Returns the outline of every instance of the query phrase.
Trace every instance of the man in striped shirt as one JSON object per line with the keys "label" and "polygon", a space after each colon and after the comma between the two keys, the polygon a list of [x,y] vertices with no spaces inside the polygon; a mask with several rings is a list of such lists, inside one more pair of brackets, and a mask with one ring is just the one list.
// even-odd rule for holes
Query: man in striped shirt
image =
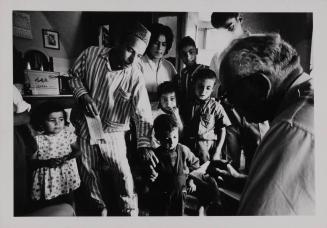
{"label": "man in striped shirt", "polygon": [[[142,25],[137,23],[125,31],[120,45],[111,49],[103,47],[90,47],[83,51],[77,59],[70,72],[71,76],[70,85],[74,95],[80,105],[72,110],[71,116],[71,120],[76,129],[76,132],[82,152],[81,163],[81,176],[84,183],[90,191],[91,197],[96,203],[97,209],[103,217],[107,215],[107,208],[100,191],[100,185],[99,172],[104,162],[108,166],[112,172],[114,181],[113,186],[119,195],[119,203],[122,215],[133,215],[137,210],[137,200],[134,191],[134,185],[130,169],[126,155],[126,147],[124,134],[129,128],[130,117],[134,120],[136,127],[137,146],[138,152],[149,156],[144,156],[150,158],[153,152],[147,149],[151,143],[152,117],[150,103],[143,78],[137,67],[133,63],[143,55],[149,42],[150,32]],[[101,120],[107,146],[107,150],[102,150],[96,145],[90,145],[90,136],[86,120],[84,114],[93,117],[99,115]]]}

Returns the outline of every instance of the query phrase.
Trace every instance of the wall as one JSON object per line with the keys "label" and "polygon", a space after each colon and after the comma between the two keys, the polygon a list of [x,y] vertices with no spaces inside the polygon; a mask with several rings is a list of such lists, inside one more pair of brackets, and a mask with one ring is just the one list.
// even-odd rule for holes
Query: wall
{"label": "wall", "polygon": [[[91,33],[97,32],[95,28],[89,32],[90,26],[86,25],[88,21],[92,20],[95,15],[91,15],[86,19],[82,20],[82,12],[74,12],[50,11],[46,12],[26,11],[21,11],[30,15],[33,39],[32,40],[15,37],[13,37],[13,43],[17,50],[23,52],[30,49],[36,49],[44,53],[45,55],[54,57],[54,71],[66,72],[72,62],[81,51],[90,43],[87,37]],[[300,55],[302,64],[307,72],[309,71],[311,62],[311,46],[312,24],[312,14],[298,13],[243,13],[244,21],[243,26],[252,33],[271,32],[280,32],[283,38],[288,41],[296,48]],[[196,44],[203,43],[199,36],[199,14],[192,12],[186,15],[184,34],[193,37],[198,36]],[[60,50],[47,49],[43,47],[42,29],[49,29],[59,32],[60,42]],[[198,58],[200,63],[209,64],[211,57],[217,50],[213,50],[201,49]],[[145,12],[138,12],[133,14],[133,17],[139,16],[143,23],[149,20],[148,17],[149,13]],[[176,22],[172,20],[164,21],[170,17],[162,18],[163,22],[168,23],[175,32]],[[104,16],[100,21],[106,20],[110,21],[108,15],[114,14],[109,12],[103,12]],[[175,42],[168,56],[175,56]],[[217,43],[223,43],[223,41],[217,39]]]}
{"label": "wall", "polygon": [[312,34],[313,22],[312,13],[249,13],[243,13],[244,19],[243,25],[245,29],[252,33],[273,32],[277,32],[281,34],[282,38],[288,42],[296,49],[299,54],[301,58],[301,63],[307,73],[310,71],[311,61]]}
{"label": "wall", "polygon": [[177,46],[176,46],[177,28],[177,16],[165,16],[163,17],[159,17],[159,18],[158,22],[167,26],[171,29],[174,35],[174,37],[171,49],[170,50],[165,57],[165,58],[172,57],[176,57],[176,50]]}
{"label": "wall", "polygon": [[[81,23],[81,18],[82,12],[47,12],[25,11],[20,11],[30,15],[32,32],[33,39],[26,39],[17,37],[13,37],[13,43],[17,50],[23,53],[28,50],[35,49],[40,51],[44,53],[47,57],[52,56],[54,60],[54,70],[61,72],[66,72],[68,69],[71,63],[76,57],[85,47],[85,43],[83,37],[83,27]],[[60,50],[49,49],[43,47],[42,29],[46,29],[55,31],[59,33]]]}

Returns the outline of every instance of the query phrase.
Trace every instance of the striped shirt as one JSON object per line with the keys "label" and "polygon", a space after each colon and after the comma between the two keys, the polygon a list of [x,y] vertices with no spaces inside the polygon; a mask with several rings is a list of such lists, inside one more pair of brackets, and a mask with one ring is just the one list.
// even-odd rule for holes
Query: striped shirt
{"label": "striped shirt", "polygon": [[[112,70],[109,61],[109,48],[89,47],[80,54],[70,71],[72,78],[70,81],[70,86],[76,99],[86,93],[92,97],[97,106],[103,126],[103,130],[108,133],[125,131],[129,129],[130,118],[132,117],[135,123],[136,127],[137,147],[150,147],[151,143],[152,117],[150,104],[143,77],[141,73],[135,65],[129,67],[121,70]],[[75,127],[77,135],[84,138],[89,139],[89,134],[85,118],[80,106],[72,109],[71,120]]]}

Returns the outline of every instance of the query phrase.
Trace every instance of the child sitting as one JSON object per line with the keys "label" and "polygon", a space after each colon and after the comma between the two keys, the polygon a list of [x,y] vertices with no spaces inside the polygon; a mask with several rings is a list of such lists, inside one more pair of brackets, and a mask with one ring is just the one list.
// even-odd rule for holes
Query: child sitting
{"label": "child sitting", "polygon": [[202,164],[209,160],[217,160],[221,158],[221,151],[225,138],[226,132],[225,127],[230,125],[230,121],[227,116],[223,108],[218,101],[211,97],[212,92],[216,81],[216,75],[211,69],[200,69],[195,73],[193,84],[194,82],[195,93],[188,110],[187,109],[188,117],[185,121],[185,142],[195,153],[199,157],[201,165]]}
{"label": "child sitting", "polygon": [[[177,106],[176,89],[176,88],[173,82],[168,81],[161,83],[158,87],[158,94],[159,102],[158,109],[154,110],[153,113],[153,120],[157,117],[162,114],[169,114],[173,116],[177,121],[179,132],[180,134],[183,130],[183,125],[182,121],[180,117],[179,110]],[[154,136],[153,139],[152,147],[156,149],[159,145],[159,143]]]}
{"label": "child sitting", "polygon": [[193,94],[192,92],[194,88],[192,88],[193,83],[194,75],[199,69],[209,68],[207,65],[197,64],[197,59],[198,49],[196,48],[195,41],[191,37],[187,36],[180,41],[178,48],[180,56],[180,58],[185,65],[181,72],[181,76],[178,84],[179,96],[181,103],[180,107],[181,115],[183,119],[187,116],[187,112],[188,108],[186,106],[191,99]]}
{"label": "child sitting", "polygon": [[152,182],[149,187],[150,205],[149,204],[150,211],[150,215],[183,215],[184,193],[186,192],[195,192],[196,187],[192,179],[187,176],[193,170],[199,168],[199,159],[185,146],[179,143],[179,138],[178,125],[176,120],[172,115],[162,114],[155,119],[154,122],[155,137],[159,140],[161,146],[154,150],[159,162],[153,171],[156,175],[149,178]]}
{"label": "child sitting", "polygon": [[76,141],[76,136],[72,131],[68,129],[69,122],[67,120],[67,114],[60,104],[53,102],[46,102],[36,109],[38,111],[32,115],[32,124],[35,130],[41,132],[35,138],[38,147],[36,152],[32,155],[31,164],[33,170],[32,179],[32,187],[31,196],[34,201],[36,208],[40,207],[65,202],[73,205],[72,192],[80,186],[80,178],[75,157],[78,155],[79,149],[75,143]]}

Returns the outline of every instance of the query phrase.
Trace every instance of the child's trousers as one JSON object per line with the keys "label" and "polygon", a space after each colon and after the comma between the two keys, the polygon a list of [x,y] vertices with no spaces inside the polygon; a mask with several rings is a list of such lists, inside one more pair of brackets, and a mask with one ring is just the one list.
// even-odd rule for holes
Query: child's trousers
{"label": "child's trousers", "polygon": [[[130,168],[126,154],[126,144],[124,136],[124,132],[117,132],[113,133],[105,133],[105,139],[106,143],[98,145],[90,145],[89,141],[82,138],[77,139],[82,150],[81,163],[81,176],[82,180],[90,192],[92,198],[97,204],[100,210],[107,207],[104,201],[100,190],[101,188],[100,172],[102,169],[103,164],[108,167],[113,176],[114,181],[113,186],[119,195],[119,204],[123,215],[134,215],[138,212],[137,203],[137,198],[134,192],[134,183]],[[108,209],[110,212],[110,204]]]}

